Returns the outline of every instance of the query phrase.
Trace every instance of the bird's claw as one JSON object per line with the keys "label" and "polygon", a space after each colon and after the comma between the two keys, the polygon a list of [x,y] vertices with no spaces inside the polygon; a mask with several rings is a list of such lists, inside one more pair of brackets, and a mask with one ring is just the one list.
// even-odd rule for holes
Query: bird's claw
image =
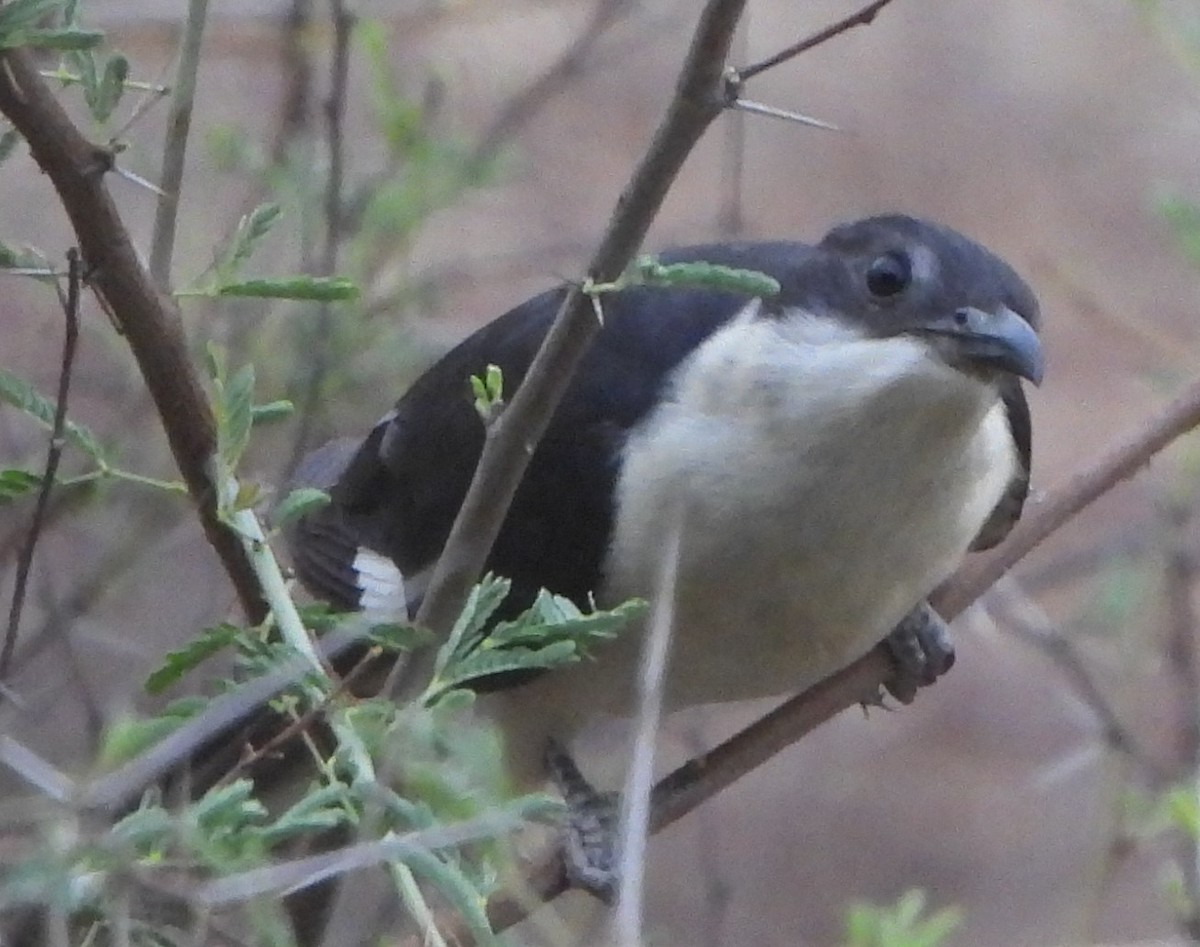
{"label": "bird's claw", "polygon": [[902,704],[910,704],[920,688],[932,684],[954,665],[955,653],[947,624],[926,602],[922,602],[897,625],[885,640],[894,662],[895,670],[893,677],[883,684],[887,691]]}
{"label": "bird's claw", "polygon": [[562,845],[567,874],[573,886],[583,889],[610,906],[615,901],[618,885],[617,833],[620,810],[618,793],[598,791],[588,782],[565,749],[552,740],[547,747],[545,759],[548,772],[566,802],[568,812]]}

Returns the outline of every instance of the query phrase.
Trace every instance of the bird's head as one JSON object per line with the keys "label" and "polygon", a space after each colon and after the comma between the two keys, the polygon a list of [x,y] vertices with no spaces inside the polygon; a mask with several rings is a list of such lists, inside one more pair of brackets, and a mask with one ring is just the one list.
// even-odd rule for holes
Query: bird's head
{"label": "bird's head", "polygon": [[872,217],[834,228],[790,279],[783,281],[781,302],[853,319],[858,329],[877,339],[906,335],[922,339],[946,364],[986,381],[1014,375],[1039,385],[1043,371],[1043,353],[1037,333],[1039,310],[1034,293],[1009,265],[975,242],[947,227],[902,215]]}

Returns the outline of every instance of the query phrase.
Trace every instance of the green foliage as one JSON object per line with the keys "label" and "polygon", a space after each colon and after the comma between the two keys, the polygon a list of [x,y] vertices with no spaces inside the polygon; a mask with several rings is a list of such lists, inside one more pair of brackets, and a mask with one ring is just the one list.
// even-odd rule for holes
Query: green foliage
{"label": "green foliage", "polygon": [[358,296],[358,289],[353,281],[345,277],[296,276],[292,277],[246,280],[228,283],[218,286],[215,291],[215,295],[231,297],[266,298],[326,302],[355,300]]}
{"label": "green foliage", "polygon": [[63,26],[46,26],[45,24],[52,15],[67,8],[66,0],[9,0],[0,7],[0,49],[28,47],[63,50],[76,50],[93,48],[103,40],[103,32],[83,29],[70,20]]}
{"label": "green foliage", "polygon": [[306,274],[291,276],[247,279],[242,277],[244,267],[282,217],[282,207],[277,202],[266,202],[241,218],[233,234],[205,278],[191,287],[176,292],[177,297],[233,297],[324,302],[349,301],[358,298],[358,287],[350,278],[342,276],[325,277]]}
{"label": "green foliage", "polygon": [[567,598],[541,590],[532,606],[513,620],[497,622],[489,632],[488,625],[510,591],[510,581],[489,574],[474,588],[462,613],[436,658],[433,677],[425,693],[425,701],[436,702],[447,693],[470,683],[496,674],[545,670],[577,662],[587,657],[595,646],[612,639],[628,622],[644,612],[645,602],[634,600],[607,611],[595,610],[585,613]]}
{"label": "green foliage", "polygon": [[98,764],[101,769],[106,769],[133,758],[165,737],[204,708],[208,700],[200,697],[187,697],[174,702],[151,718],[121,718],[114,722],[105,734],[98,756]]}
{"label": "green foliage", "polygon": [[42,477],[29,471],[21,469],[2,469],[0,473],[0,504],[6,503],[39,487],[42,481]]}
{"label": "green foliage", "polygon": [[502,370],[494,364],[489,364],[483,377],[472,375],[469,380],[475,409],[485,424],[491,423],[503,406],[503,377]]}
{"label": "green foliage", "polygon": [[756,271],[703,262],[692,262],[664,264],[652,256],[644,255],[638,257],[617,280],[607,283],[586,282],[582,291],[594,297],[636,286],[709,289],[757,297],[770,297],[780,294],[780,283],[766,274]]}
{"label": "green foliage", "polygon": [[230,377],[225,352],[213,342],[207,348],[207,365],[214,391],[213,408],[217,427],[218,453],[229,471],[235,470],[248,442],[253,419],[254,366],[249,364],[243,366]]}
{"label": "green foliage", "polygon": [[914,889],[903,894],[894,905],[880,906],[865,902],[854,902],[846,912],[846,947],[939,947],[961,924],[963,919],[961,909],[951,907],[926,915],[927,894],[923,891]]}
{"label": "green foliage", "polygon": [[40,282],[53,284],[57,281],[58,275],[46,256],[36,248],[27,246],[15,248],[0,242],[0,269],[5,270],[14,275],[28,276]]}
{"label": "green foliage", "polygon": [[55,76],[65,84],[78,84],[82,89],[85,102],[94,120],[101,124],[108,122],[126,90],[129,79],[129,62],[122,54],[115,53],[103,58],[89,49],[72,51],[64,57],[63,66]]}
{"label": "green foliage", "polygon": [[273,514],[273,519],[276,526],[286,525],[319,508],[328,505],[331,499],[328,493],[316,488],[306,487],[291,491],[276,507]]}
{"label": "green foliage", "polygon": [[185,675],[209,658],[235,643],[245,632],[239,627],[226,622],[205,630],[188,642],[183,648],[166,653],[160,666],[149,675],[145,683],[146,692],[158,695],[176,683]]}
{"label": "green foliage", "polygon": [[[27,381],[0,367],[0,401],[6,402],[36,420],[47,429],[52,429],[56,412],[55,404],[36,391]],[[68,420],[64,427],[64,433],[68,442],[85,453],[92,459],[102,464],[106,463],[106,452],[94,434],[87,428]]]}

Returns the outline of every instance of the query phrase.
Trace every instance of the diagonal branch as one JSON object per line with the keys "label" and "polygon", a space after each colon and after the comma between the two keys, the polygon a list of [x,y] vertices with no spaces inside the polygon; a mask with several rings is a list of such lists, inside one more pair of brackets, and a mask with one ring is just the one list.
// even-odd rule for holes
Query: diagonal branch
{"label": "diagonal branch", "polygon": [[[447,630],[458,615],[483,566],[532,453],[562,397],[575,368],[600,329],[588,297],[577,289],[569,293],[530,369],[507,409],[489,428],[479,466],[432,577],[416,620],[438,633]],[[586,272],[595,282],[616,280],[637,251],[668,190],[697,140],[725,107],[724,75],[730,44],[746,0],[709,0],[702,12],[674,96],[648,150],[619,199],[601,243]],[[402,689],[421,661],[411,661],[411,669],[389,681],[390,693]]]}
{"label": "diagonal branch", "polygon": [[216,446],[215,421],[201,382],[189,358],[179,313],[173,300],[155,288],[102,179],[112,165],[111,153],[87,140],[74,125],[39,74],[29,51],[13,49],[0,52],[0,109],[29,144],[34,158],[55,187],[76,233],[89,282],[127,340],[161,418],[173,455],[195,503],[206,535],[222,561],[250,621],[259,622],[266,616],[261,590],[240,541],[217,517],[217,496],[207,468]]}

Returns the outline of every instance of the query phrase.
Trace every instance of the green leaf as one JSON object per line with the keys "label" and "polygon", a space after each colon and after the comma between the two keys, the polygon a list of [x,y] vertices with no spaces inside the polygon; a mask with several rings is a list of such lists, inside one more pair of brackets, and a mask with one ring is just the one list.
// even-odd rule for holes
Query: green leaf
{"label": "green leaf", "polygon": [[[24,379],[0,368],[0,401],[4,401],[31,416],[48,429],[52,429],[56,412],[55,405],[39,393]],[[106,462],[104,449],[92,433],[86,428],[68,420],[65,425],[65,433],[68,440],[103,466]]]}
{"label": "green leaf", "polygon": [[281,208],[279,204],[268,202],[260,205],[241,218],[228,247],[218,268],[219,282],[223,283],[231,280],[239,271],[280,218]]}
{"label": "green leaf", "polygon": [[294,404],[289,400],[282,399],[264,404],[257,404],[252,407],[252,418],[255,425],[272,423],[288,417],[294,412]]}
{"label": "green leaf", "polygon": [[939,947],[962,922],[962,911],[952,907],[923,918],[927,897],[923,890],[910,890],[901,896],[894,905],[879,906],[865,902],[853,902],[847,910],[845,926],[847,947]]}
{"label": "green leaf", "polygon": [[29,276],[41,282],[55,284],[58,277],[54,267],[41,251],[31,247],[14,248],[0,242],[0,268]]}
{"label": "green leaf", "polygon": [[219,415],[220,422],[218,431],[221,455],[231,470],[235,468],[247,445],[253,420],[252,416],[253,392],[255,377],[253,364],[246,364],[222,385],[220,397],[221,401]]}
{"label": "green leaf", "polygon": [[515,645],[535,646],[559,639],[571,640],[584,656],[591,645],[611,639],[632,620],[644,613],[647,606],[643,600],[631,600],[610,610],[595,610],[589,613],[581,612],[569,598],[555,595],[543,589],[529,610],[511,621],[498,623],[483,642],[483,647],[501,649]]}
{"label": "green leaf", "polygon": [[94,48],[102,42],[105,34],[101,31],[82,29],[75,27],[66,28],[26,29],[0,35],[0,49],[27,47],[61,50],[85,50]]}
{"label": "green leaf", "polygon": [[[99,83],[99,76],[96,66],[96,58],[93,52],[82,50],[72,50],[65,53],[63,59],[65,64],[75,72],[78,82],[83,88],[85,101],[90,102],[96,96]],[[65,78],[62,83],[67,84]]]}
{"label": "green leaf", "polygon": [[261,830],[261,838],[268,847],[272,847],[290,838],[323,832],[349,822],[352,817],[353,802],[347,785],[337,782],[311,786],[299,800],[272,823]]}
{"label": "green leaf", "polygon": [[371,626],[365,637],[370,642],[392,652],[408,652],[432,643],[432,634],[426,629],[412,625],[389,623]]}
{"label": "green leaf", "polygon": [[254,786],[251,780],[243,778],[224,786],[220,786],[209,791],[188,810],[188,814],[195,825],[203,831],[210,833],[216,829],[227,831],[246,825],[260,822],[267,814],[265,807],[254,795]]}
{"label": "green leaf", "polygon": [[760,297],[771,297],[779,294],[781,287],[777,280],[761,272],[702,262],[663,264],[651,256],[638,257],[634,265],[634,282],[652,286],[695,288],[705,288]]}
{"label": "green leaf", "polygon": [[95,120],[100,123],[107,121],[118,104],[125,90],[125,82],[128,77],[129,67],[128,59],[119,54],[115,54],[108,59],[94,95],[88,102],[89,107]]}
{"label": "green leaf", "polygon": [[205,630],[180,649],[164,655],[161,665],[148,676],[144,685],[146,691],[151,694],[158,694],[177,682],[185,675],[204,661],[232,644],[247,633],[243,628],[226,622]]}
{"label": "green leaf", "polygon": [[476,885],[465,873],[451,862],[430,851],[417,851],[404,856],[402,860],[416,873],[435,885],[439,892],[444,895],[471,932],[471,939],[477,944],[499,946],[501,942],[492,929],[487,917],[487,899],[481,894]]}
{"label": "green leaf", "polygon": [[483,637],[486,624],[510,592],[511,581],[488,573],[473,588],[464,607],[444,644],[439,650],[435,664],[434,676],[440,676],[443,670],[455,659],[470,652]]}
{"label": "green leaf", "polygon": [[156,853],[167,846],[175,835],[175,820],[171,813],[157,805],[144,805],[115,823],[110,831],[111,837],[133,848],[143,857]]}
{"label": "green leaf", "polygon": [[210,378],[219,384],[223,384],[227,373],[227,358],[224,348],[214,341],[210,340],[205,346],[204,359],[206,370]]}
{"label": "green leaf", "polygon": [[9,502],[39,487],[42,482],[42,477],[29,471],[14,468],[0,470],[0,504]]}
{"label": "green leaf", "polygon": [[98,756],[99,766],[105,770],[133,758],[171,733],[187,720],[207,706],[208,701],[202,697],[190,697],[173,702],[158,715],[145,719],[129,718],[116,721],[106,732]]}
{"label": "green leaf", "polygon": [[7,39],[11,34],[33,28],[47,15],[63,5],[63,0],[10,0],[0,6],[0,44],[7,45]]}
{"label": "green leaf", "polygon": [[272,519],[275,526],[283,526],[296,520],[306,514],[329,504],[331,499],[328,493],[316,488],[306,487],[293,490],[275,508]]}
{"label": "green leaf", "polygon": [[6,160],[10,157],[16,146],[22,139],[21,134],[14,128],[10,128],[0,135],[0,163]]}
{"label": "green leaf", "polygon": [[465,684],[495,675],[513,672],[543,670],[562,666],[578,660],[579,654],[575,644],[567,640],[558,640],[542,647],[532,648],[514,646],[500,650],[477,650],[453,663],[441,674],[436,677],[426,702],[431,703],[437,700],[443,692],[461,687]]}
{"label": "green leaf", "polygon": [[219,286],[216,291],[218,296],[286,299],[312,301],[334,301],[353,300],[359,296],[358,286],[348,277],[295,276],[291,277],[268,278],[226,283]]}

